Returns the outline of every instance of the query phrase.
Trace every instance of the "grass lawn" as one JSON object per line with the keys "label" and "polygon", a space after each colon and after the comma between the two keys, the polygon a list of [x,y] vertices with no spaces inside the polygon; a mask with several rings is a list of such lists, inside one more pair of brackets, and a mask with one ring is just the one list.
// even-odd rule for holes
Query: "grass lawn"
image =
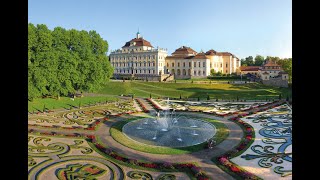
{"label": "grass lawn", "polygon": [[[241,79],[226,79],[220,78],[222,79],[216,79],[200,78],[197,78],[193,79],[176,79],[177,82],[181,82],[190,83],[193,81],[194,82],[202,82],[202,81],[206,83],[209,83],[210,81],[213,82],[221,82],[236,81],[241,81]],[[245,77],[244,79],[243,77],[242,81],[246,81]],[[171,81],[169,82],[175,82],[173,81],[175,80]]]}
{"label": "grass lawn", "polygon": [[70,97],[61,97],[60,100],[55,99],[51,98],[37,98],[32,101],[33,102],[28,101],[28,110],[29,112],[38,111],[43,111],[44,105],[48,109],[70,108],[70,106],[74,106],[78,107],[80,102],[81,102],[81,106],[83,105],[92,104],[98,102],[105,102],[106,100],[111,101],[113,101],[117,99],[116,97],[109,97],[99,96],[96,96],[92,97],[83,97],[75,98],[73,102]]}
{"label": "grass lawn", "polygon": [[195,98],[200,97],[200,100],[206,100],[208,94],[210,97],[210,99],[236,99],[238,95],[240,99],[255,100],[253,99],[261,100],[265,100],[267,96],[270,99],[274,98],[278,98],[280,93],[282,94],[282,98],[286,98],[288,94],[291,98],[291,89],[287,88],[283,88],[268,86],[261,84],[256,83],[240,84],[203,84],[181,83],[145,82],[140,81],[128,81],[124,82],[107,82],[104,88],[101,89],[98,93],[108,94],[112,95],[131,94],[135,94],[136,97],[149,97],[151,93],[153,98],[161,97],[178,98],[182,95],[182,98]]}
{"label": "grass lawn", "polygon": [[[110,133],[113,138],[119,143],[130,148],[140,151],[145,152],[156,154],[182,154],[194,152],[201,150],[207,147],[207,146],[206,142],[196,145],[187,147],[175,148],[163,147],[147,145],[145,144],[139,143],[130,139],[122,133],[122,127],[127,123],[131,121],[132,120],[128,120],[124,121],[121,121],[114,124],[110,129]],[[211,123],[216,127],[217,131],[215,136],[214,137],[215,142],[216,140],[216,145],[220,143],[228,136],[229,132],[228,128],[222,123],[217,120],[215,120],[206,118],[202,120],[205,120]]]}

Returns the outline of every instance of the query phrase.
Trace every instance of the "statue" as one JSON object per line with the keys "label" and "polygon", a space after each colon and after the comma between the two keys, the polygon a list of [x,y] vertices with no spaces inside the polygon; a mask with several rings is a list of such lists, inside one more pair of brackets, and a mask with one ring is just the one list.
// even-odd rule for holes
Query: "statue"
{"label": "statue", "polygon": [[211,139],[209,139],[208,142],[208,148],[211,149],[215,146],[216,142],[215,140]]}

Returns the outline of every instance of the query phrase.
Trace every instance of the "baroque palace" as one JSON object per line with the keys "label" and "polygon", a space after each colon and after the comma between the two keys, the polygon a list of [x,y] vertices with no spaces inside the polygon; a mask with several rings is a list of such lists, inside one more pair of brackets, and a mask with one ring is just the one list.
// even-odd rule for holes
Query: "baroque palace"
{"label": "baroque palace", "polygon": [[213,50],[210,50],[206,52],[197,52],[189,47],[183,46],[177,49],[169,57],[167,54],[167,49],[161,48],[154,48],[149,41],[145,40],[138,31],[136,38],[129,41],[120,49],[110,52],[110,60],[111,64],[114,68],[114,78],[119,79],[124,77],[127,78],[132,77],[136,79],[141,79],[163,81],[176,79],[199,78],[203,78],[209,76],[212,68],[215,72],[219,72],[226,74],[236,73],[238,69],[241,65],[241,61],[234,55],[228,52],[217,52]]}

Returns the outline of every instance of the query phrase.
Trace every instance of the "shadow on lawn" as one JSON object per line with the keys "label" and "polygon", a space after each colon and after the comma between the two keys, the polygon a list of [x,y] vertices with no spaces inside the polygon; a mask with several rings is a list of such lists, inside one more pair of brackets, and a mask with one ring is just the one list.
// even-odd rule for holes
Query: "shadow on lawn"
{"label": "shadow on lawn", "polygon": [[206,99],[209,94],[210,98],[228,99],[238,99],[236,98],[243,99],[251,100],[260,99],[266,99],[266,97],[278,97],[280,93],[281,94],[285,97],[291,94],[289,89],[280,88],[276,87],[271,87],[256,83],[252,84],[231,85],[228,89],[214,88],[214,86],[211,88],[191,87],[193,88],[178,88],[177,90],[185,91],[189,92],[193,92],[194,93],[188,97],[193,98],[198,98],[198,97],[202,99],[202,101],[204,97]]}

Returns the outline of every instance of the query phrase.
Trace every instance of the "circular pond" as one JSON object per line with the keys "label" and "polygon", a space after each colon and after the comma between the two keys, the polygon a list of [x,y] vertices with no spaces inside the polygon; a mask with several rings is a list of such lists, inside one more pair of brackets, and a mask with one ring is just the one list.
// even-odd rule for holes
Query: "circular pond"
{"label": "circular pond", "polygon": [[131,139],[144,144],[156,146],[173,147],[183,147],[196,145],[204,142],[213,137],[216,133],[216,129],[214,125],[205,121],[185,117],[185,118],[176,119],[150,118],[146,118],[130,122],[123,126],[122,132]]}

